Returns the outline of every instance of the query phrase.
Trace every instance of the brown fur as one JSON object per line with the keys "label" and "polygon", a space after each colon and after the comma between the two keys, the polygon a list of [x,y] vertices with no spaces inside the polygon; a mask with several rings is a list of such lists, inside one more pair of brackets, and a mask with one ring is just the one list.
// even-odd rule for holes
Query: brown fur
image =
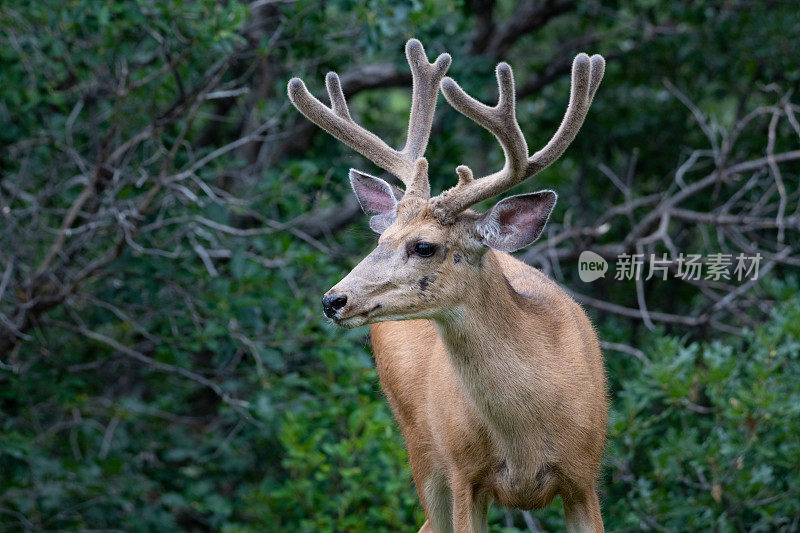
{"label": "brown fur", "polygon": [[[486,510],[490,501],[514,508],[537,509],[548,505],[557,494],[564,499],[569,531],[603,531],[603,526],[594,486],[603,450],[607,415],[603,362],[597,338],[585,313],[555,282],[507,254],[481,247],[472,231],[476,213],[464,212],[453,225],[438,224],[430,207],[418,200],[398,204],[398,221],[381,236],[378,247],[329,293],[348,295],[348,302],[337,322],[349,327],[369,322],[380,381],[403,433],[418,493],[429,518],[428,530],[450,530],[442,515],[451,515],[455,531],[482,531],[486,526]],[[407,248],[420,239],[439,245],[436,256],[424,259],[408,254]]]}

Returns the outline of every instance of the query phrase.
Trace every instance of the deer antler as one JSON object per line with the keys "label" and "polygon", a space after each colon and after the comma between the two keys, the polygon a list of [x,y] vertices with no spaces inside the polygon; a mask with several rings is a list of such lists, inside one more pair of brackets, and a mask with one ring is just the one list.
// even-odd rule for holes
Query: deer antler
{"label": "deer antler", "polygon": [[406,54],[412,73],[412,99],[407,138],[404,148],[400,151],[393,149],[375,135],[354,122],[350,116],[337,73],[331,72],[326,75],[326,86],[331,102],[330,108],[313,96],[299,78],[292,78],[288,85],[289,98],[296,108],[311,121],[385,170],[397,176],[406,186],[409,194],[414,189],[416,195],[429,196],[427,164],[423,157],[429,139],[438,93],[438,87],[451,62],[450,56],[444,52],[433,63],[429,63],[423,47],[419,40],[410,38],[405,47]]}
{"label": "deer antler", "polygon": [[495,196],[515,186],[546,168],[560,157],[575,137],[585,118],[604,73],[605,61],[600,55],[589,56],[581,53],[573,60],[571,88],[569,104],[560,127],[545,147],[529,157],[527,144],[516,118],[514,82],[511,67],[505,62],[499,64],[496,69],[499,91],[498,103],[494,108],[485,105],[470,96],[450,77],[445,77],[441,84],[443,93],[447,101],[458,111],[479,124],[496,136],[503,149],[506,160],[503,169],[480,179],[474,179],[471,170],[463,164],[455,169],[459,177],[457,185],[431,200],[436,216],[443,221],[451,221],[459,213],[481,201]]}

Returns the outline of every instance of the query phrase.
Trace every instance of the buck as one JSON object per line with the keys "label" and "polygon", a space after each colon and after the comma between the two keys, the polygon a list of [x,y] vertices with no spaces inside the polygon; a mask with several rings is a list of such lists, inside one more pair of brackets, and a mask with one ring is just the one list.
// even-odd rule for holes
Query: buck
{"label": "buck", "polygon": [[[350,170],[351,185],[374,230],[380,234],[377,247],[322,298],[324,314],[346,329],[369,324],[380,382],[405,439],[413,478],[427,519],[420,532],[488,532],[487,511],[492,501],[511,508],[536,509],[549,505],[556,495],[562,497],[568,531],[604,531],[595,484],[604,446],[607,417],[605,372],[597,337],[585,312],[553,280],[509,255],[539,238],[556,201],[556,194],[549,190],[507,197],[482,214],[470,209],[474,204],[499,195],[549,166],[565,151],[581,127],[604,72],[604,58],[579,54],[573,61],[570,100],[562,124],[546,146],[531,156],[516,117],[514,84],[511,66],[502,62],[495,69],[500,92],[497,106],[489,107],[469,96],[453,79],[444,76],[452,59],[445,53],[430,64],[419,40],[411,39],[405,47],[412,74],[412,99],[406,144],[402,150],[393,149],[352,120],[336,73],[326,75],[330,107],[313,97],[298,77],[288,83],[288,94],[295,107],[311,121],[403,182],[405,190],[357,170]],[[431,199],[425,150],[429,139],[439,88],[451,106],[495,135],[506,155],[503,169],[476,180],[468,166],[457,166],[457,185]]]}

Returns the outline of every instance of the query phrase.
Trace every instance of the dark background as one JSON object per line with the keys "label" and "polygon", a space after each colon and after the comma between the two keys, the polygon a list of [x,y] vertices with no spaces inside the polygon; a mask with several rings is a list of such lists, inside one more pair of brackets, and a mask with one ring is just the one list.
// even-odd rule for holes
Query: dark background
{"label": "dark background", "polygon": [[[286,99],[286,81],[297,74],[319,95],[326,71],[339,71],[353,117],[397,147],[404,140],[411,77],[402,52],[406,38],[419,37],[431,58],[446,50],[454,57],[449,74],[483,102],[495,98],[494,64],[505,59],[516,69],[519,120],[533,150],[544,144],[558,126],[568,98],[570,62],[580,50],[605,55],[607,72],[585,124],[573,145],[554,166],[512,192],[553,188],[560,199],[543,239],[518,255],[566,286],[589,310],[605,349],[613,405],[600,491],[608,531],[800,531],[800,290],[799,122],[800,16],[795,2],[728,1],[620,2],[570,1],[284,1],[222,2],[207,0],[6,0],[0,7],[0,526],[0,530],[249,531],[415,531],[423,521],[398,430],[379,389],[366,328],[344,331],[325,323],[318,299],[376,243],[347,185],[347,168],[376,169],[301,117]],[[454,167],[464,162],[479,174],[502,166],[502,153],[494,138],[440,101],[428,154],[434,192],[455,183]],[[679,253],[762,255],[759,280],[677,280]],[[614,281],[614,260],[622,253],[665,254],[672,260],[669,280]],[[535,514],[493,509],[491,531],[563,530],[558,503]],[[589,248],[612,262],[606,278],[587,284],[577,279],[577,256]]]}

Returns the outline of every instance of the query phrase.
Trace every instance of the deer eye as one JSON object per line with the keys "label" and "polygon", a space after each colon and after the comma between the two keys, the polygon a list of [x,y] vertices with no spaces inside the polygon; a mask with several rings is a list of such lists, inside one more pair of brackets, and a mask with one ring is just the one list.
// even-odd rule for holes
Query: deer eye
{"label": "deer eye", "polygon": [[413,249],[416,254],[422,257],[430,257],[435,253],[436,249],[436,245],[426,242],[419,242],[415,244]]}

